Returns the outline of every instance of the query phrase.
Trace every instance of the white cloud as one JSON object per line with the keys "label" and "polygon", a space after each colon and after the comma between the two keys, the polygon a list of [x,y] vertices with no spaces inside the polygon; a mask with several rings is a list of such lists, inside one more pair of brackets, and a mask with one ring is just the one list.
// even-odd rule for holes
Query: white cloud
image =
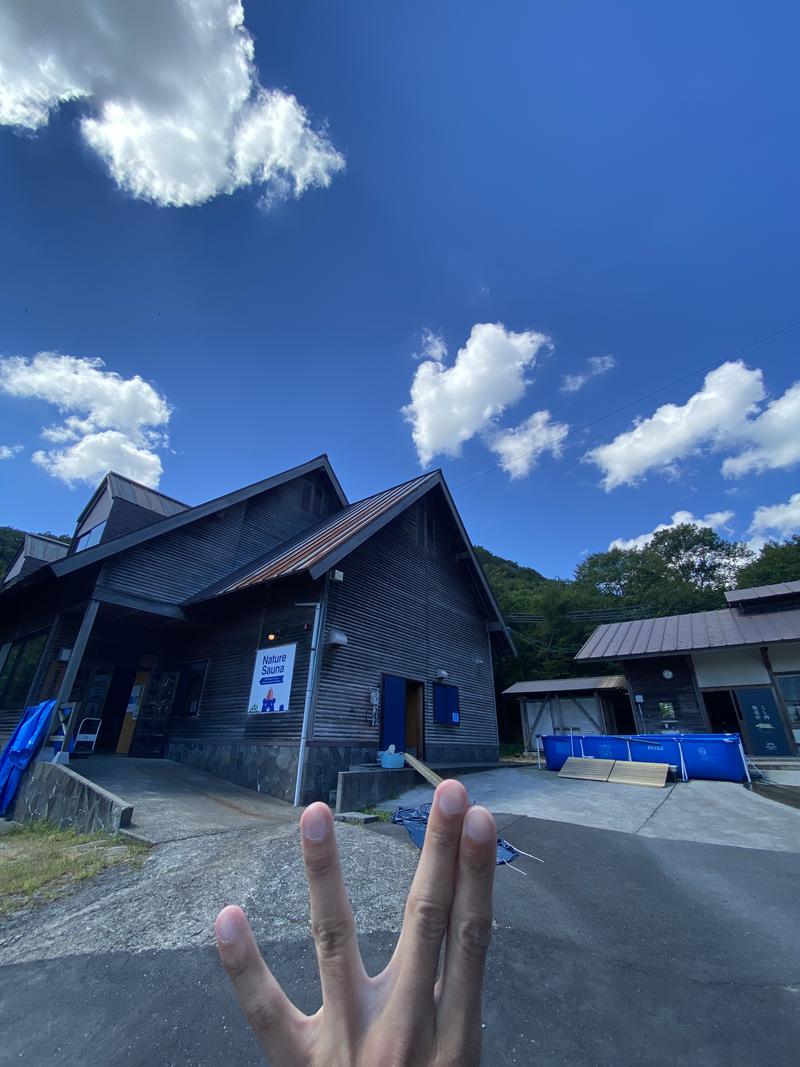
{"label": "white cloud", "polygon": [[703,446],[715,449],[733,446],[741,437],[749,416],[766,394],[760,369],[751,370],[741,361],[724,363],[706,375],[702,388],[683,405],[667,404],[660,406],[650,418],[636,420],[633,429],[617,436],[614,440],[589,451],[583,459],[597,465],[603,472],[602,484],[607,491],[624,484],[634,484],[649,471],[655,469],[674,475],[678,461],[696,452]]}
{"label": "white cloud", "polygon": [[84,359],[52,352],[41,352],[32,358],[14,357],[0,360],[0,391],[17,398],[42,400],[54,405],[64,417],[63,423],[43,428],[42,435],[49,442],[67,446],[60,449],[40,450],[33,454],[33,461],[68,484],[78,481],[93,483],[110,469],[154,487],[158,485],[162,471],[161,461],[154,449],[166,444],[166,429],[172,411],[166,399],[138,375],[125,379],[115,372],[105,370],[101,359]]}
{"label": "white cloud", "polygon": [[412,435],[420,462],[425,467],[438,453],[457,458],[460,454],[462,445],[476,435],[492,428],[494,419],[523,396],[527,385],[525,371],[534,366],[540,349],[550,345],[549,337],[534,331],[516,333],[506,330],[502,324],[481,323],[474,325],[466,343],[458,352],[452,366],[447,367],[441,359],[426,359],[417,367],[411,387],[411,401],[401,411],[412,427]]}
{"label": "white cloud", "polygon": [[579,391],[590,379],[605,374],[616,366],[616,359],[610,355],[595,357],[591,357],[587,360],[588,368],[585,372],[564,375],[560,392],[570,393]]}
{"label": "white cloud", "polygon": [[10,459],[12,458],[22,450],[22,445],[16,445],[10,446],[8,445],[0,445],[0,461]]}
{"label": "white cloud", "polygon": [[80,129],[85,142],[100,156],[117,184],[136,197],[165,206],[194,205],[244,186],[259,186],[266,206],[316,186],[327,187],[345,162],[323,130],[312,128],[308,113],[292,94],[261,88],[254,59],[254,42],[245,25],[241,0],[144,0],[143,4],[113,0],[37,0],[11,0],[0,11],[0,123],[31,131],[46,125],[53,110],[73,100],[81,110]]}
{"label": "white cloud", "polygon": [[735,456],[726,458],[722,466],[722,473],[727,477],[740,477],[745,474],[762,472],[771,469],[786,468],[800,462],[800,382],[796,382],[779,398],[771,402],[757,418],[748,421],[742,429],[742,438],[748,445],[744,451]]}
{"label": "white cloud", "polygon": [[782,538],[787,538],[800,531],[800,492],[794,494],[784,503],[768,506],[760,506],[754,512],[750,528],[750,532],[755,535],[754,540],[760,548],[769,537]]}
{"label": "white cloud", "polygon": [[435,361],[443,361],[447,355],[447,347],[444,339],[427,328],[423,328],[421,336],[421,351],[414,354],[413,358],[419,360],[425,359]]}
{"label": "white cloud", "polygon": [[652,541],[655,534],[663,530],[670,529],[678,525],[687,524],[700,528],[706,527],[719,531],[728,531],[730,520],[735,516],[733,511],[712,512],[701,518],[696,518],[690,511],[680,510],[673,513],[670,522],[659,524],[651,531],[629,539],[615,539],[609,544],[608,549],[639,550],[645,547]]}
{"label": "white cloud", "polygon": [[555,457],[561,456],[563,439],[569,432],[568,424],[551,421],[550,411],[545,410],[534,413],[515,428],[503,429],[488,435],[486,441],[489,448],[498,455],[501,468],[513,479],[524,477],[536,466],[541,455],[548,451]]}

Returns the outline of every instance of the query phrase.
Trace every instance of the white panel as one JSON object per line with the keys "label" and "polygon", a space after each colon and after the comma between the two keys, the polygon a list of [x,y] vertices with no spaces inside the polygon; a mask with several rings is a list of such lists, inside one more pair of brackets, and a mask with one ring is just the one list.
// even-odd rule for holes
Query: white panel
{"label": "white panel", "polygon": [[759,649],[748,648],[731,650],[727,649],[693,652],[692,657],[699,687],[729,687],[756,684],[770,684],[769,674],[763,663]]}
{"label": "white panel", "polygon": [[768,646],[768,654],[773,671],[777,673],[784,672],[800,671],[800,642]]}
{"label": "white panel", "polygon": [[24,564],[26,557],[23,552],[21,552],[11,568],[4,577],[4,582],[9,582],[20,573]]}
{"label": "white panel", "polygon": [[602,733],[602,717],[597,705],[597,699],[592,695],[588,694],[579,698],[561,697],[559,702],[562,728],[568,731],[570,727],[585,735],[594,735]]}

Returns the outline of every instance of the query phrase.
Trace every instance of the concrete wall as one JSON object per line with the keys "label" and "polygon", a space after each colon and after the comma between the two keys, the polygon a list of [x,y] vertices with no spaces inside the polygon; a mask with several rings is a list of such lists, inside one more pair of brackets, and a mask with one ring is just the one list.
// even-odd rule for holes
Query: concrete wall
{"label": "concrete wall", "polygon": [[18,822],[46,821],[64,829],[72,829],[79,833],[105,832],[114,833],[130,824],[133,807],[120,798],[110,793],[66,767],[50,763],[33,763],[24,776],[16,796],[13,817]]}
{"label": "concrete wall", "polygon": [[415,786],[419,780],[415,771],[409,768],[393,770],[370,769],[339,772],[336,799],[336,813],[357,811],[398,795]]}
{"label": "concrete wall", "polygon": [[770,685],[770,679],[758,648],[744,648],[731,650],[724,649],[694,652],[692,658],[699,688],[714,687],[730,687],[752,685]]}

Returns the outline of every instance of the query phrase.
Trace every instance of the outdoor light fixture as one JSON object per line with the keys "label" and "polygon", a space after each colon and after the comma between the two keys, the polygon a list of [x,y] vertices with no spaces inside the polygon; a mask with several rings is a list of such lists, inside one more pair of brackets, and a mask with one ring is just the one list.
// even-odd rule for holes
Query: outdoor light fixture
{"label": "outdoor light fixture", "polygon": [[437,680],[442,681],[446,680],[449,676],[447,671],[440,668],[436,672],[436,676]]}
{"label": "outdoor light fixture", "polygon": [[276,630],[268,633],[267,638],[270,642],[274,641],[280,634],[280,630]]}
{"label": "outdoor light fixture", "polygon": [[328,645],[336,647],[341,647],[347,645],[348,641],[347,634],[342,630],[333,628],[329,631],[328,640]]}

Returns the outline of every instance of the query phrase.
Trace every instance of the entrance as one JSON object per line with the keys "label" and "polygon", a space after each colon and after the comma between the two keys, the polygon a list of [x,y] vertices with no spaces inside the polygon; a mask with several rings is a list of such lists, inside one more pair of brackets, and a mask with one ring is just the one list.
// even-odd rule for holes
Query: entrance
{"label": "entrance", "polygon": [[703,691],[702,695],[710,723],[711,731],[715,733],[742,733],[742,729],[733,695],[730,690],[718,690],[714,691]]}
{"label": "entrance", "polygon": [[408,752],[418,758],[424,758],[424,683],[391,675],[383,675],[380,749],[385,750],[394,743],[397,752]]}

